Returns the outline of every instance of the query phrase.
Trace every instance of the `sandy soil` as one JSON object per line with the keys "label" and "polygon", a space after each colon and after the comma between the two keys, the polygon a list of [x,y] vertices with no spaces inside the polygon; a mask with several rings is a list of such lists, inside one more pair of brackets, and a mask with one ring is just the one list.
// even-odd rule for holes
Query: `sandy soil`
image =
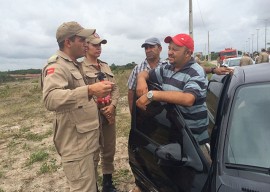
{"label": "sandy soil", "polygon": [[[20,137],[19,134],[22,127],[20,126],[9,127],[4,125],[0,125],[0,131],[5,133],[6,135],[10,134],[12,136],[0,140],[0,152],[1,156],[0,161],[0,192],[46,192],[50,191],[59,192],[65,191],[66,181],[60,161],[59,155],[55,152],[52,140],[52,136],[44,139],[40,142],[30,141],[25,138]],[[122,192],[126,192],[134,187],[134,179],[131,173],[128,162],[127,145],[127,137],[117,137],[117,146],[115,158],[115,172],[114,177],[117,177],[115,184],[118,190]],[[45,151],[49,151],[49,158],[46,162],[55,161],[58,170],[51,173],[40,174],[38,173],[43,162],[36,162],[29,166],[26,165],[30,156],[36,148],[52,149]],[[50,124],[38,125],[36,121],[37,127],[30,131],[41,134],[52,128]],[[18,133],[17,139],[15,133]]]}

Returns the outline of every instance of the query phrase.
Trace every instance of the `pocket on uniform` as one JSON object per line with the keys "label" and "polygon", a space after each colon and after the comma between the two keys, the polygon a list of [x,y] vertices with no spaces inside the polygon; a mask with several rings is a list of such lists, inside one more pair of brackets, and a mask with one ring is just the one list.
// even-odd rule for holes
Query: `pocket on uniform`
{"label": "pocket on uniform", "polygon": [[94,119],[90,122],[84,122],[78,123],[76,124],[76,128],[78,133],[85,133],[99,128],[99,119]]}
{"label": "pocket on uniform", "polygon": [[85,85],[85,83],[81,74],[79,71],[77,71],[73,70],[75,71],[70,71],[74,79],[75,88],[76,87],[77,87]]}
{"label": "pocket on uniform", "polygon": [[79,133],[83,133],[92,130],[97,129],[99,126],[99,118],[97,106],[93,102],[89,102],[88,104],[74,110],[70,111],[69,116],[70,121],[74,124],[75,124]]}
{"label": "pocket on uniform", "polygon": [[114,74],[110,73],[112,72],[107,72],[107,70],[105,73],[108,81],[114,82],[113,77],[114,79]]}
{"label": "pocket on uniform", "polygon": [[87,77],[88,84],[92,84],[96,82],[97,80],[96,81],[97,77],[97,73],[96,75],[95,73],[86,71],[85,73],[86,79]]}
{"label": "pocket on uniform", "polygon": [[63,162],[63,171],[64,171],[66,176],[68,180],[72,182],[72,181],[76,181],[76,180],[80,179],[81,175],[81,171],[79,161],[73,161],[69,162]]}
{"label": "pocket on uniform", "polygon": [[70,121],[76,124],[86,121],[91,121],[97,118],[98,118],[98,114],[97,107],[94,103],[89,103],[86,105],[84,105],[79,108],[73,110],[69,112],[70,117]]}

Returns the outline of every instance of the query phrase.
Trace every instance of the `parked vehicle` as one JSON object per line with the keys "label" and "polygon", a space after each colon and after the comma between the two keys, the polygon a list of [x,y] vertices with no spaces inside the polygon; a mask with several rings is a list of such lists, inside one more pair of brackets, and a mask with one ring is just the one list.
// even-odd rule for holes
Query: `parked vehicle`
{"label": "parked vehicle", "polygon": [[[270,188],[270,120],[270,75],[269,77],[270,65],[269,64],[252,65],[244,67],[235,68],[234,73],[224,76],[213,75],[209,83],[207,91],[207,104],[210,123],[208,129],[211,134],[211,153],[212,163],[208,162],[185,122],[180,112],[173,104],[169,104],[162,102],[153,102],[149,104],[146,111],[142,111],[134,105],[128,146],[129,152],[129,162],[137,184],[143,191],[152,192],[184,192],[188,191],[195,192],[254,192],[269,192]],[[161,89],[158,85],[149,83],[149,89]]]}
{"label": "parked vehicle", "polygon": [[238,57],[234,58],[229,58],[224,60],[222,66],[231,67],[240,66],[240,63],[241,57]]}
{"label": "parked vehicle", "polygon": [[[237,57],[235,58],[231,58],[225,59],[222,65],[220,66],[232,67],[233,68],[237,66],[240,66],[240,63],[241,57]],[[252,59],[253,63],[254,65],[255,63]]]}
{"label": "parked vehicle", "polygon": [[236,49],[230,48],[225,48],[225,49],[219,52],[220,57],[221,61],[224,61],[224,59],[231,58],[239,57],[238,56],[238,51]]}

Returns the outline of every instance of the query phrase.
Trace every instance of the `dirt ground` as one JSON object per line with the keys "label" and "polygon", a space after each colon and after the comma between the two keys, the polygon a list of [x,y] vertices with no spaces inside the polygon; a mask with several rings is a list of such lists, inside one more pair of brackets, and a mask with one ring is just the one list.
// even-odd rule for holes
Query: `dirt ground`
{"label": "dirt ground", "polygon": [[[66,179],[61,164],[60,158],[53,145],[52,122],[53,113],[47,111],[41,103],[41,94],[35,82],[32,82],[23,86],[18,83],[0,86],[0,177],[0,192],[61,192],[66,190]],[[121,98],[119,104],[120,109],[118,112],[116,121],[118,125],[117,132],[117,141],[115,159],[115,171],[113,175],[114,182],[119,192],[126,192],[134,187],[134,179],[129,167],[127,150],[128,134],[130,127],[130,117],[127,105],[127,98]],[[101,176],[98,180],[99,187],[101,184]]]}
{"label": "dirt ground", "polygon": [[[22,139],[16,141],[15,147],[10,150],[10,140],[9,139],[5,140],[0,140],[0,150],[1,158],[0,165],[5,170],[0,173],[4,175],[0,179],[0,191],[11,192],[24,192],[44,192],[51,191],[58,192],[65,191],[66,181],[60,161],[60,158],[53,149],[50,153],[50,158],[56,160],[56,165],[58,166],[57,171],[50,173],[38,174],[40,167],[40,163],[35,163],[30,166],[25,166],[25,162],[27,162],[29,158],[31,151],[27,150],[27,149],[22,152],[21,146],[25,146],[24,142],[27,142]],[[127,145],[127,137],[117,137],[117,145],[115,159],[115,172],[114,177],[118,177],[117,178],[115,183],[118,190],[122,192],[126,192],[133,188],[134,184],[134,180],[132,175],[130,169],[128,162]],[[41,145],[45,148],[53,148],[52,141],[52,137],[47,138],[42,140],[42,143],[37,143],[33,142],[30,144],[31,148],[35,148],[35,145]],[[21,128],[18,126],[9,128],[1,126],[1,130],[6,129],[15,131]],[[51,125],[43,125],[39,129],[49,128]],[[43,130],[35,129],[38,132]]]}

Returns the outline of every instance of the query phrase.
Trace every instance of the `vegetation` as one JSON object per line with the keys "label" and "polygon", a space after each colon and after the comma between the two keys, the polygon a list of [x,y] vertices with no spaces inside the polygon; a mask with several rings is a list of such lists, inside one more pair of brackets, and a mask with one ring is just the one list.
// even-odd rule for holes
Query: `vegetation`
{"label": "vegetation", "polygon": [[15,79],[15,78],[11,76],[6,72],[0,72],[0,84],[6,82],[14,81]]}
{"label": "vegetation", "polygon": [[[25,80],[28,78],[24,78],[24,76],[29,75],[41,74],[42,69],[28,69],[24,70],[18,70],[1,72],[0,70],[0,85],[6,82],[13,82],[19,80]],[[134,68],[136,65],[136,63],[134,62],[130,63],[129,63],[123,66],[118,66],[114,64],[111,65],[111,70],[117,74],[122,72],[126,70],[130,70]]]}
{"label": "vegetation", "polygon": [[[42,94],[39,79],[35,78],[33,79],[17,80],[0,83],[0,147],[1,151],[0,166],[0,191],[64,191],[63,187],[65,183],[63,171],[59,155],[57,153],[52,140],[53,136],[52,124],[53,120],[53,113],[46,110],[42,101]],[[127,65],[127,69],[124,67],[117,67],[113,71],[116,78],[116,82],[120,89],[120,97],[117,109],[117,115],[116,119],[117,127],[117,137],[126,142],[127,140],[130,128],[130,118],[127,101],[127,80],[131,71],[131,66]],[[121,191],[125,191],[126,186],[133,183],[133,176],[129,169],[128,160],[119,158],[120,162],[125,161],[125,166],[119,168],[119,162],[114,175],[117,186]],[[50,183],[43,184],[39,183],[45,180],[44,179]],[[127,150],[126,144],[121,146]],[[99,178],[99,185],[101,185],[101,178]],[[14,180],[19,181],[14,183]],[[99,173],[101,168],[99,166]]]}
{"label": "vegetation", "polygon": [[18,74],[22,75],[29,74],[40,74],[41,73],[41,69],[27,69],[25,70],[20,70],[8,71],[5,73],[10,74]]}
{"label": "vegetation", "polygon": [[38,174],[42,174],[56,172],[57,170],[60,166],[56,164],[56,159],[52,159],[48,162],[44,162],[41,166],[39,172],[38,170]]}
{"label": "vegetation", "polygon": [[34,163],[39,161],[43,161],[47,159],[49,155],[48,153],[42,150],[35,152],[32,154],[31,155],[27,163],[28,166],[33,164]]}

